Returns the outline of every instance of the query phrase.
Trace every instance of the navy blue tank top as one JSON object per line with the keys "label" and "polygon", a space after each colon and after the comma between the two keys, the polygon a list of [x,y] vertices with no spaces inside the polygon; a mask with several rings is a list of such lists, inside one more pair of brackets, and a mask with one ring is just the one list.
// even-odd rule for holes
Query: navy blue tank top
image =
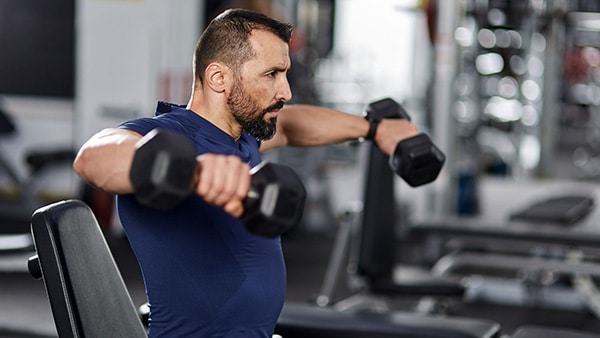
{"label": "navy blue tank top", "polygon": [[[185,337],[270,338],[282,307],[285,295],[285,270],[280,239],[269,239],[248,233],[239,219],[230,216],[220,208],[210,205],[194,194],[173,210],[167,211],[158,211],[139,205],[132,195],[118,195],[117,200],[118,213],[123,227],[141,268],[151,311],[149,337]],[[258,141],[245,132],[237,141],[195,113],[182,107],[160,102],[154,118],[142,118],[127,122],[119,126],[145,134],[155,128],[170,129],[186,135],[193,141],[198,154],[208,153],[231,154],[237,155],[252,166],[257,165],[261,160]]]}

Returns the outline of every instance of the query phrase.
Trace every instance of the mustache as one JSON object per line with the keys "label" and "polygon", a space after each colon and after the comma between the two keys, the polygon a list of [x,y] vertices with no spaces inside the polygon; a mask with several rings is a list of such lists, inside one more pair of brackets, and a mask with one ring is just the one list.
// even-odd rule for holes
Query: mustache
{"label": "mustache", "polygon": [[273,111],[279,110],[283,108],[284,106],[284,102],[282,101],[278,101],[278,102],[268,107],[264,110],[264,113],[267,113]]}

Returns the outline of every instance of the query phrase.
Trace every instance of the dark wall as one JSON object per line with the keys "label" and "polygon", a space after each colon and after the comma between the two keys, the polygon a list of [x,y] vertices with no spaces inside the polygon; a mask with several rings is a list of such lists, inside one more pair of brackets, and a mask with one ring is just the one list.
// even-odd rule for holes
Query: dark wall
{"label": "dark wall", "polygon": [[75,69],[74,58],[75,53],[74,6],[74,0],[0,0],[0,95],[7,94],[72,98],[74,94],[74,73]]}

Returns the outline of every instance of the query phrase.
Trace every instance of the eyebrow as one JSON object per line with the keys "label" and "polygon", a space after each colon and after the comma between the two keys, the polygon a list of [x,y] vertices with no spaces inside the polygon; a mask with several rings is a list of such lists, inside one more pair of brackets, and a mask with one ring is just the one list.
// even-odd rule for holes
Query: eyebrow
{"label": "eyebrow", "polygon": [[278,72],[284,72],[286,73],[290,71],[290,67],[284,67],[276,66],[268,69],[267,72],[273,72],[271,71]]}

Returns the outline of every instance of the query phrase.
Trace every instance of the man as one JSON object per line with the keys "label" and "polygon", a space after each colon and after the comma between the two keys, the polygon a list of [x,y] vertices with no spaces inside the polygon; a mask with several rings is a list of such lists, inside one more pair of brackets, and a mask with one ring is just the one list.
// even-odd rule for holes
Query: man
{"label": "man", "polygon": [[[186,108],[160,102],[155,118],[142,118],[126,122],[119,127],[102,130],[83,145],[74,163],[74,170],[86,181],[101,189],[116,194],[119,217],[141,267],[151,312],[149,335],[153,337],[270,337],[281,309],[285,294],[285,268],[279,239],[264,238],[248,233],[238,218],[243,212],[243,201],[249,189],[250,180],[249,169],[260,162],[260,152],[288,145],[299,146],[316,146],[360,138],[375,132],[373,139],[385,153],[391,154],[399,140],[416,134],[416,127],[406,120],[383,120],[375,130],[363,117],[323,108],[304,105],[283,106],[292,96],[286,75],[291,67],[288,46],[293,27],[255,12],[237,9],[226,11],[211,21],[200,38],[195,52],[193,92]],[[172,211],[160,211],[142,206],[135,201],[129,175],[136,142],[149,131],[160,127],[187,135],[194,143],[198,156],[198,182],[194,194]]]}

